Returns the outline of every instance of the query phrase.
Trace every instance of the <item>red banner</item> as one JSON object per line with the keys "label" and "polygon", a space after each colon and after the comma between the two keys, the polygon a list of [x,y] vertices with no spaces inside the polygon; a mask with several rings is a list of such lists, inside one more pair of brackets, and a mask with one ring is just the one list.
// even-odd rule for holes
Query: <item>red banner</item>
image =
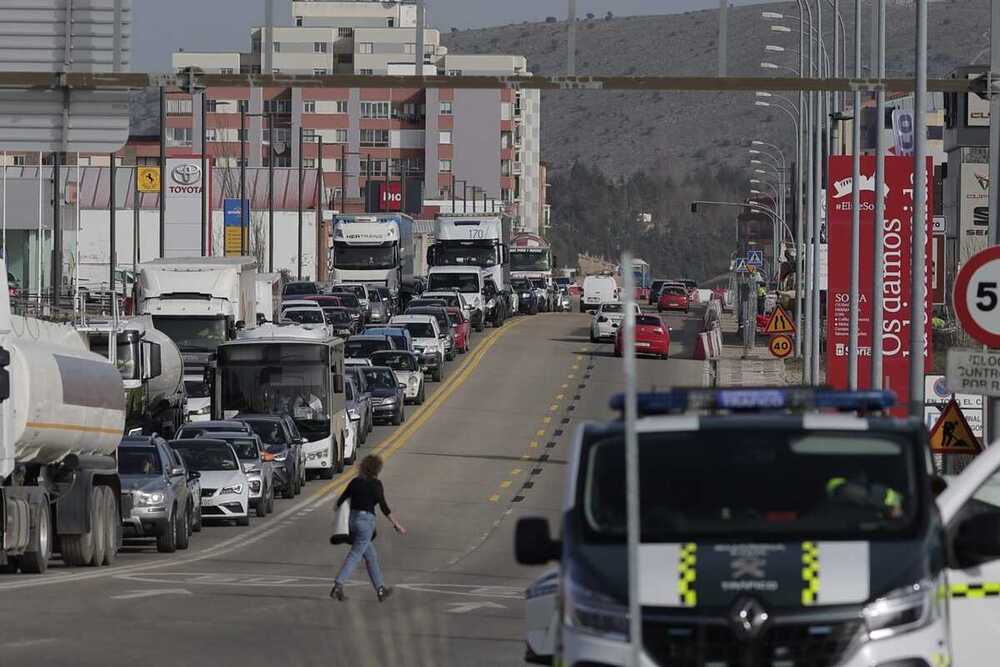
{"label": "red banner", "polygon": [[[882,286],[884,303],[882,334],[883,364],[883,387],[896,392],[899,415],[906,413],[909,396],[910,322],[913,182],[913,159],[908,157],[888,156],[885,165],[886,196],[885,201]],[[827,300],[827,350],[826,383],[834,388],[847,388],[848,382],[849,319],[850,315],[850,262],[852,199],[852,156],[832,156],[830,160],[827,217],[830,267]],[[861,210],[859,340],[859,388],[870,387],[872,338],[871,329],[872,264],[873,256],[875,160],[873,156],[861,156],[860,206]],[[926,302],[924,359],[926,373],[931,367],[931,330],[932,256],[932,160],[927,158]]]}
{"label": "red banner", "polygon": [[380,212],[391,211],[402,211],[402,198],[401,183],[397,181],[391,181],[390,183],[379,183],[379,196],[378,209]]}

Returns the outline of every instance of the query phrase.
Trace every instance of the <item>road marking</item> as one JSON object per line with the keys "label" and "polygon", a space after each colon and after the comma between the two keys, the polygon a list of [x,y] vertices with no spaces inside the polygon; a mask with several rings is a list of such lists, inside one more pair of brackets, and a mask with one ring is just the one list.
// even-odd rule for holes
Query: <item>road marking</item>
{"label": "road marking", "polygon": [[569,385],[564,383],[564,384],[561,385],[562,390],[563,389],[568,389]]}
{"label": "road marking", "polygon": [[567,378],[570,379],[575,379],[575,374],[568,374]]}
{"label": "road marking", "polygon": [[551,423],[552,419],[551,417],[547,416],[543,418],[543,423],[547,424]]}
{"label": "road marking", "polygon": [[486,601],[483,602],[449,603],[451,607],[446,613],[463,614],[482,609],[506,609],[506,607],[496,603]]}
{"label": "road marking", "polygon": [[396,589],[414,592],[434,593],[467,597],[481,597],[503,599],[524,600],[523,588],[508,586],[486,586],[451,584],[417,583],[412,584],[397,584]]}
{"label": "road marking", "polygon": [[533,448],[537,448],[539,445],[538,441],[534,441],[534,440],[529,443],[529,447]]}
{"label": "road marking", "polygon": [[517,476],[518,475],[522,472],[522,468],[515,468],[511,471],[511,475]]}
{"label": "road marking", "polygon": [[545,431],[546,430],[542,429],[536,432],[537,437],[542,437],[545,435]]}
{"label": "road marking", "polygon": [[505,489],[510,487],[512,483],[510,480],[505,480],[500,483],[500,487]]}
{"label": "road marking", "polygon": [[[222,555],[251,545],[292,524],[286,520],[307,507],[315,508],[330,500],[331,494],[345,487],[357,474],[353,469],[329,483],[295,505],[272,516],[264,523],[202,550],[179,557],[150,562],[92,570],[79,569],[42,578],[21,577],[0,583],[0,590],[12,590],[42,586],[79,582],[192,563]],[[472,354],[467,356],[463,363],[435,394],[408,419],[407,425],[393,434],[373,450],[387,460],[391,458],[439,408],[471,375],[491,348],[498,342],[501,337],[525,320],[517,320],[496,330],[483,340]]]}
{"label": "road marking", "polygon": [[555,412],[559,410],[559,405],[555,404],[552,404],[549,409],[551,412]]}
{"label": "road marking", "polygon": [[498,502],[500,498],[500,494],[493,494],[489,499],[489,501],[494,503]]}
{"label": "road marking", "polygon": [[138,590],[119,595],[111,596],[111,599],[118,600],[127,600],[154,597],[166,595],[176,595],[189,596],[194,594],[185,589],[156,589],[154,590]]}

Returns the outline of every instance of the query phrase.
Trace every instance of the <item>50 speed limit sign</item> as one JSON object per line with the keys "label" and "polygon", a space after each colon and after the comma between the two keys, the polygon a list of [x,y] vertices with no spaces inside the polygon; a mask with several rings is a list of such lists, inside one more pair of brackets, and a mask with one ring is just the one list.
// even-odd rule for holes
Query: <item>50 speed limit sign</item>
{"label": "50 speed limit sign", "polygon": [[981,343],[993,348],[1000,348],[1000,246],[993,246],[974,255],[961,269],[956,279],[954,299],[957,314],[962,325],[966,332]]}

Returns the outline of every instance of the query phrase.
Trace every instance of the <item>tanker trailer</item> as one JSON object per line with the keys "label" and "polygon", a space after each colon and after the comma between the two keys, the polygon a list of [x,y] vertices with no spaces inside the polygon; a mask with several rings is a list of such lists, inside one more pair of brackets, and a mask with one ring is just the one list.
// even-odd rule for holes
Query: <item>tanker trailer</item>
{"label": "tanker trailer", "polygon": [[116,368],[107,359],[89,351],[81,337],[72,327],[11,315],[5,263],[0,259],[0,486],[0,567],[9,572],[43,573],[53,551],[58,548],[66,565],[109,565],[114,561],[120,540],[122,517],[131,513],[131,503],[122,497],[115,452],[123,434],[125,412],[122,380]]}

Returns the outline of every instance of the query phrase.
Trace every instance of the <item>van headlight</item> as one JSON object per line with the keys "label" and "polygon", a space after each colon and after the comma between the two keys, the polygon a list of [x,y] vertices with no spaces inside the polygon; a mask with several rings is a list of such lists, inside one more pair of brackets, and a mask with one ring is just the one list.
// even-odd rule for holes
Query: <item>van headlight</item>
{"label": "van headlight", "polygon": [[196,410],[189,411],[189,415],[202,416],[209,415],[211,411],[211,405],[206,405]]}
{"label": "van headlight", "polygon": [[865,606],[863,610],[863,615],[870,640],[877,640],[895,636],[925,627],[940,617],[942,600],[934,583],[929,580],[922,580],[911,585],[895,590]]}
{"label": "van headlight", "polygon": [[590,589],[568,576],[565,579],[564,610],[564,622],[583,632],[598,635],[604,638],[626,642],[629,635],[628,608],[606,594]]}

